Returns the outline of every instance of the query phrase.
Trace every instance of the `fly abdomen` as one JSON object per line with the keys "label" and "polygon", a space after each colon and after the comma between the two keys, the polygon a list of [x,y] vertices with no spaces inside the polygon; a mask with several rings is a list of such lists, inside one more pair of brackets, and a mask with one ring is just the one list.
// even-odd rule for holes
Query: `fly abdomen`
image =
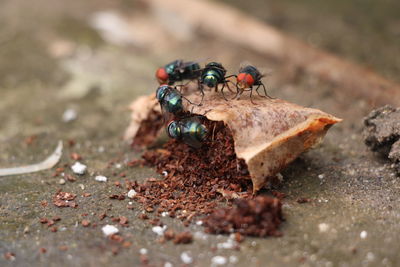
{"label": "fly abdomen", "polygon": [[174,89],[170,91],[165,95],[161,104],[165,107],[165,110],[171,113],[175,114],[183,111],[182,96],[179,92],[178,90]]}

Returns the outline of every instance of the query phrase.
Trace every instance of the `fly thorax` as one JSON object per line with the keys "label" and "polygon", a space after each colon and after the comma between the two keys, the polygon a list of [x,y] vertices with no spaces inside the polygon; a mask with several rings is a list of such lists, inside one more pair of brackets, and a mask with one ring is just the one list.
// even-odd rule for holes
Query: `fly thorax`
{"label": "fly thorax", "polygon": [[169,136],[170,137],[176,139],[180,139],[182,135],[181,134],[181,130],[178,123],[175,121],[171,121],[173,122],[170,122],[167,128],[167,132]]}

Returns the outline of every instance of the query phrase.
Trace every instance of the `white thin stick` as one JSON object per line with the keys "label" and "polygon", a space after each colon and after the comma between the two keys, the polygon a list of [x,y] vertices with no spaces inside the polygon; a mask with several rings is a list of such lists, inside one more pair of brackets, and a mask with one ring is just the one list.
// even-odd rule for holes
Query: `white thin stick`
{"label": "white thin stick", "polygon": [[10,168],[6,168],[0,169],[0,176],[4,176],[15,175],[30,173],[36,172],[52,168],[53,167],[58,163],[62,155],[63,144],[61,140],[60,140],[55,150],[48,158],[41,162],[36,164],[29,165],[18,167]]}

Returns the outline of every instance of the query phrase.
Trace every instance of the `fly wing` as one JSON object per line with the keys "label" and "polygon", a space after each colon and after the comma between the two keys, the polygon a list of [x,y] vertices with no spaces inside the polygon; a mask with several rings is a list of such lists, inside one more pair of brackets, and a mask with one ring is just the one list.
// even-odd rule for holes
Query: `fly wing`
{"label": "fly wing", "polygon": [[166,106],[162,104],[160,104],[163,118],[163,125],[165,126],[169,124],[169,122],[173,120],[174,119],[174,115],[166,110]]}
{"label": "fly wing", "polygon": [[260,73],[262,78],[263,77],[264,77],[272,75],[273,71],[271,68],[269,68],[262,66],[256,66],[249,61],[245,60],[247,61],[241,61],[239,71],[240,71],[247,66],[254,66]]}

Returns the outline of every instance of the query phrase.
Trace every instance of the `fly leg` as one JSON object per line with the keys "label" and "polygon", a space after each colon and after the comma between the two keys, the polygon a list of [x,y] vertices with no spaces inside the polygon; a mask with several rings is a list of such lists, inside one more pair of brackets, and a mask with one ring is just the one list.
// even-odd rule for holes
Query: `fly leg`
{"label": "fly leg", "polygon": [[259,96],[260,95],[261,96],[258,91],[259,87],[262,86],[265,94],[264,98],[265,97],[267,97],[271,99],[276,99],[268,95],[267,91],[264,84],[261,82],[261,83],[257,88],[256,90]]}
{"label": "fly leg", "polygon": [[256,104],[253,100],[252,98],[253,88],[250,88],[250,100],[252,104]]}
{"label": "fly leg", "polygon": [[228,86],[227,85],[226,80],[225,82],[224,80],[223,85],[221,89],[221,92],[223,97],[227,102],[228,100],[225,95],[223,89],[224,91],[225,86],[230,87]]}

